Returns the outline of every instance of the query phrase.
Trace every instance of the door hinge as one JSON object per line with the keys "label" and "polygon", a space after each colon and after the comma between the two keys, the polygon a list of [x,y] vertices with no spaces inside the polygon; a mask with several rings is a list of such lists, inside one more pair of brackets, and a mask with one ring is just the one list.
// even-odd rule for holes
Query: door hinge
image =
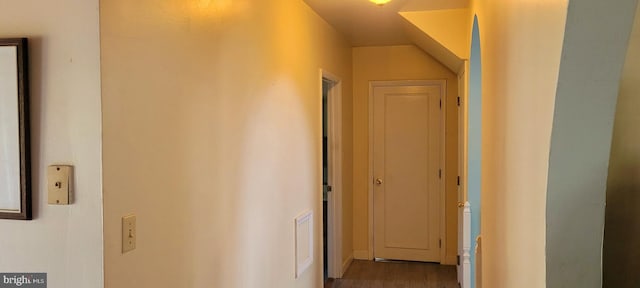
{"label": "door hinge", "polygon": [[457,257],[457,265],[460,266],[460,255],[457,255],[456,259]]}
{"label": "door hinge", "polygon": [[460,182],[461,184],[460,180],[461,182],[460,177],[460,176],[457,176],[457,185],[460,186]]}
{"label": "door hinge", "polygon": [[459,97],[457,97],[457,106],[460,106],[461,104],[461,98]]}
{"label": "door hinge", "polygon": [[441,180],[442,177],[442,171],[440,168],[439,171],[438,175]]}
{"label": "door hinge", "polygon": [[332,186],[328,185],[327,188],[327,192],[332,192]]}
{"label": "door hinge", "polygon": [[439,248],[442,248],[442,239],[439,239]]}
{"label": "door hinge", "polygon": [[439,102],[439,106],[441,110],[442,108],[442,101],[440,98]]}

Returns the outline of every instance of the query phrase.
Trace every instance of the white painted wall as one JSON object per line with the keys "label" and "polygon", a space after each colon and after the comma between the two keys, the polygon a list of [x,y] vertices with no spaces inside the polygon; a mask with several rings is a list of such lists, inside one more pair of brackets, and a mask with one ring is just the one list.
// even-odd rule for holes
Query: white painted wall
{"label": "white painted wall", "polygon": [[533,288],[546,287],[545,261],[546,197],[548,162],[554,106],[568,1],[564,0],[532,1],[508,0],[478,0],[473,3],[473,11],[478,14],[482,62],[482,171],[481,190],[482,288]]}
{"label": "white painted wall", "polygon": [[635,0],[608,2],[594,0],[582,1],[551,0],[546,1],[475,1],[473,9],[479,16],[483,68],[482,167],[482,287],[500,288],[521,287],[600,287],[602,235],[604,220],[604,191],[614,107],[626,41],[635,9]]}
{"label": "white painted wall", "polygon": [[[30,52],[32,164],[34,221],[0,220],[0,272],[48,272],[49,288],[72,288],[103,287],[101,153],[101,120],[98,0],[71,0],[49,1],[28,0],[20,1],[0,0],[0,38],[30,37]],[[53,163],[66,163],[75,165],[75,204],[68,206],[47,206],[45,167]]]}
{"label": "white painted wall", "polygon": [[[469,59],[468,39],[470,36],[468,29],[470,25],[469,9],[465,8],[463,9],[450,9],[404,12],[400,12],[400,15],[408,21],[441,45],[445,47],[460,59]],[[436,54],[432,56],[439,59]]]}
{"label": "white painted wall", "polygon": [[[321,253],[322,141],[320,67],[343,80],[344,132],[350,134],[351,104],[351,48],[344,38],[300,0],[263,1],[259,0],[110,0],[101,2],[101,25],[104,140],[105,240],[105,268],[106,288],[161,287],[321,287],[322,277]],[[295,280],[294,218],[307,210],[314,210],[314,263],[304,274]],[[120,218],[129,213],[137,214],[138,241],[136,250],[121,255]],[[346,174],[343,204],[350,205],[350,172]],[[344,171],[350,171],[350,141],[346,134]],[[350,219],[350,210],[344,209],[345,220]]]}

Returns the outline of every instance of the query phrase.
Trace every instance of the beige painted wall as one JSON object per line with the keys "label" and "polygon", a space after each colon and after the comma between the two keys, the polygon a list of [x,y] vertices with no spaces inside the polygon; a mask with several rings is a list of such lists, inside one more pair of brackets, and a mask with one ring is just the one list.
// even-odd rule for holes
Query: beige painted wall
{"label": "beige painted wall", "polygon": [[640,135],[638,131],[640,99],[640,4],[636,11],[636,16],[634,26],[627,53],[620,88],[616,113],[608,178],[603,267],[603,287],[609,288],[620,287],[634,287],[640,280],[637,270],[640,257],[640,250],[637,245],[640,240],[640,225],[637,208],[640,204],[640,178],[638,174],[640,170]]}
{"label": "beige painted wall", "polygon": [[[25,0],[21,1],[0,1],[0,38],[28,37],[30,49],[31,126],[32,184],[34,221],[0,220],[0,272],[48,272],[48,288],[70,288],[103,287],[101,153],[100,61],[98,0],[73,0],[45,1]],[[75,203],[68,206],[47,206],[46,177],[46,167],[54,163],[74,164],[75,168]]]}
{"label": "beige painted wall", "polygon": [[483,110],[482,115],[482,212],[481,227],[483,240],[482,287],[501,288],[519,287],[528,288],[545,287],[545,213],[548,165],[552,122],[568,2],[564,0],[532,1],[501,0],[497,1],[478,0],[474,4],[474,11],[478,13],[482,53]]}
{"label": "beige painted wall", "polygon": [[[105,218],[105,280],[108,287],[319,287],[322,280],[321,265],[321,92],[319,68],[323,68],[343,79],[345,135],[351,134],[351,48],[343,39],[301,1],[217,0],[107,0],[101,2],[101,26],[103,95]],[[294,217],[308,210],[314,210],[315,260],[309,271],[294,280]],[[120,254],[120,218],[130,213],[137,214],[138,236],[137,249],[127,254]],[[351,170],[350,140],[345,143],[345,171]],[[350,205],[350,172],[345,177],[345,206]]]}
{"label": "beige painted wall", "polygon": [[353,220],[354,252],[357,258],[368,258],[368,199],[369,143],[368,105],[369,91],[369,81],[380,80],[426,80],[443,79],[447,80],[446,143],[447,160],[446,165],[446,225],[447,245],[446,258],[442,260],[454,265],[457,252],[457,189],[456,185],[457,169],[457,81],[457,75],[452,72],[423,51],[414,46],[387,46],[383,47],[358,47],[353,49],[354,108],[353,119],[354,170],[353,179],[353,208]]}

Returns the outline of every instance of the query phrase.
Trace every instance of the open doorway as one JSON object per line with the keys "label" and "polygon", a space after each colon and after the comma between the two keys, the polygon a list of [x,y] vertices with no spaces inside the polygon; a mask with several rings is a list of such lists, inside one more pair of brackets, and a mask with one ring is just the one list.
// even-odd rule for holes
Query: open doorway
{"label": "open doorway", "polygon": [[329,90],[333,84],[330,80],[323,78],[322,81],[322,119],[323,133],[322,137],[323,149],[323,193],[322,195],[323,211],[323,272],[324,282],[327,282],[328,278],[328,222],[327,224],[328,216],[328,193],[332,191],[332,187],[329,183],[329,171],[328,138],[328,96]]}
{"label": "open doorway", "polygon": [[458,148],[459,162],[458,195],[458,229],[460,237],[458,243],[458,280],[460,287],[465,288],[479,287],[481,281],[480,268],[480,216],[481,180],[482,100],[481,53],[478,17],[474,15],[471,39],[470,58],[459,73],[459,89],[463,92],[458,104],[459,134],[459,144]]}
{"label": "open doorway", "polygon": [[482,137],[482,71],[480,37],[478,22],[478,17],[475,15],[473,23],[471,49],[469,65],[469,76],[468,123],[468,148],[467,146],[468,160],[467,167],[468,185],[467,189],[468,193],[467,198],[470,205],[471,214],[470,221],[470,240],[475,244],[472,244],[476,249],[475,253],[470,253],[470,284],[463,287],[480,287],[481,283],[481,265],[479,257],[481,254],[479,237],[481,236],[481,171]]}
{"label": "open doorway", "polygon": [[329,279],[342,277],[342,247],[341,243],[342,235],[342,114],[341,95],[342,85],[339,78],[325,71],[321,71],[322,111],[322,135],[323,189],[322,195],[323,217],[323,275],[325,284]]}

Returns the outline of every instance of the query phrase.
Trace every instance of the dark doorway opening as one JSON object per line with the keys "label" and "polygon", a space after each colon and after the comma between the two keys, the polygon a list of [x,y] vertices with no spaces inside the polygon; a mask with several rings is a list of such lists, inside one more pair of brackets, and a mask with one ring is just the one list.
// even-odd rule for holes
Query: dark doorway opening
{"label": "dark doorway opening", "polygon": [[323,131],[322,135],[323,147],[323,154],[322,158],[323,164],[323,227],[323,272],[324,282],[327,282],[328,278],[328,236],[328,194],[331,190],[331,186],[329,184],[329,169],[328,136],[329,128],[328,117],[329,113],[328,100],[328,94],[332,84],[330,80],[322,78],[322,121]]}

